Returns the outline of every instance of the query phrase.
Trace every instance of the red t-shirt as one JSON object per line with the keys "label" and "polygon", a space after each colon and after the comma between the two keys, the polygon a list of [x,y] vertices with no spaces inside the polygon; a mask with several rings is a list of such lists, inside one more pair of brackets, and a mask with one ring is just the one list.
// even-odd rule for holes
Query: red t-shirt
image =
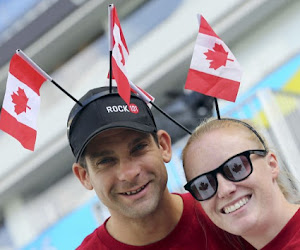
{"label": "red t-shirt", "polygon": [[276,249],[285,250],[299,250],[300,248],[300,209],[298,209],[298,210],[276,237],[264,247],[263,246],[262,250],[272,250]]}
{"label": "red t-shirt", "polygon": [[209,219],[203,210],[199,202],[198,202],[188,193],[184,194],[180,194],[183,200],[184,207],[182,215],[177,225],[171,233],[161,240],[145,246],[134,246],[125,244],[118,241],[111,236],[106,229],[105,225],[107,220],[91,234],[85,238],[81,245],[76,250],[94,250],[98,249],[129,250],[143,250],[164,249],[181,250],[185,249],[189,250],[200,249],[207,249],[211,250],[218,249],[226,250],[241,249],[255,249],[247,243],[243,241],[243,243],[239,241],[241,238],[229,234],[216,227]]}

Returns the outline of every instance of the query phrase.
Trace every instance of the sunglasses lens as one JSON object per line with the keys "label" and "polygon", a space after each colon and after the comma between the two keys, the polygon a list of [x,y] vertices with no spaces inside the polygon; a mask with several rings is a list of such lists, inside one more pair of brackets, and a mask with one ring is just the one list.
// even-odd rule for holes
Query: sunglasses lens
{"label": "sunglasses lens", "polygon": [[215,194],[217,186],[216,180],[213,175],[209,174],[205,175],[203,175],[198,178],[192,183],[191,188],[192,192],[198,201],[199,200],[205,200],[211,197]]}
{"label": "sunglasses lens", "polygon": [[251,168],[250,163],[247,157],[242,155],[241,155],[233,158],[226,163],[227,164],[223,166],[223,170],[225,174],[228,179],[234,181],[238,181],[243,179],[247,177],[251,172]]}

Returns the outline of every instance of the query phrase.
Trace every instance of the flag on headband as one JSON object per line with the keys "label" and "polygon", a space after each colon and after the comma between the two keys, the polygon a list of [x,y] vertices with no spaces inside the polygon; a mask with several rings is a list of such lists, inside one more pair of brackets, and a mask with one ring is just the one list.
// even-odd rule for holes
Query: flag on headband
{"label": "flag on headband", "polygon": [[238,92],[242,73],[241,68],[235,57],[226,45],[216,34],[204,18],[201,15],[200,20],[200,26],[191,62],[190,68],[188,72],[185,88],[189,89],[211,96],[234,102]]}
{"label": "flag on headband", "polygon": [[[130,85],[130,91],[138,96],[142,99],[148,104],[155,101],[155,98],[150,94],[146,91],[140,87],[136,85],[131,81],[128,78],[128,81]],[[112,86],[118,87],[117,86],[116,82],[114,78],[112,78]],[[109,79],[109,75],[108,73],[108,77]]]}
{"label": "flag on headband", "polygon": [[118,17],[116,8],[111,4],[110,15],[110,20],[111,24],[109,28],[110,30],[110,35],[112,46],[112,73],[113,71],[112,77],[116,80],[119,94],[124,101],[129,105],[130,101],[130,86],[127,75],[126,64],[128,58],[129,52],[127,46],[121,27]]}
{"label": "flag on headband", "polygon": [[16,53],[12,58],[10,63],[6,89],[0,119],[0,129],[17,139],[23,146],[25,148],[33,151],[34,149],[37,134],[36,127],[36,122],[40,104],[40,95],[39,90],[41,86],[47,79],[37,71],[21,57]]}

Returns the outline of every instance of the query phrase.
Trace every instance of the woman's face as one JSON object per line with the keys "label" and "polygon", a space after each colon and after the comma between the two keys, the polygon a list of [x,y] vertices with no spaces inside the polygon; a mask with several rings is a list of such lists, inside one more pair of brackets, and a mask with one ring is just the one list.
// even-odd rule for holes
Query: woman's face
{"label": "woman's face", "polygon": [[[263,230],[268,221],[273,221],[269,212],[270,206],[274,205],[274,200],[276,180],[278,173],[278,166],[274,154],[268,153],[265,157],[251,154],[250,157],[253,167],[253,171],[251,175],[243,181],[237,182],[233,182],[226,179],[219,172],[217,175],[218,188],[216,194],[211,198],[201,202],[202,207],[213,222],[222,229],[234,234],[243,236],[253,233],[257,233],[257,230]],[[249,150],[261,149],[263,147],[250,139],[248,131],[236,127],[232,128],[220,128],[207,133],[194,141],[190,146],[186,152],[185,161],[185,172],[188,181],[197,176],[213,170],[217,168],[228,159],[233,156],[244,151]]]}

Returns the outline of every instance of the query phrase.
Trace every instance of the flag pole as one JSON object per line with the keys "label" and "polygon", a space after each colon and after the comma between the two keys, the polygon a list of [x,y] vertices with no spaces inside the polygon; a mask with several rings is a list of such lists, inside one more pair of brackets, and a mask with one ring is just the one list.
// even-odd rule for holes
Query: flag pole
{"label": "flag pole", "polygon": [[33,61],[20,49],[18,49],[16,50],[16,54],[17,54],[29,64],[37,71],[47,79],[51,82],[63,92],[74,101],[78,104],[78,105],[83,106],[82,103],[75,98],[58,84],[59,83],[55,82],[53,78],[51,77],[44,71]]}
{"label": "flag pole", "polygon": [[165,112],[158,106],[153,102],[152,102],[150,98],[143,93],[133,82],[129,80],[130,87],[136,92],[137,92],[140,98],[147,103],[150,103],[152,105],[160,112],[176,124],[184,130],[189,134],[192,134],[192,132],[185,127]]}
{"label": "flag pole", "polygon": [[218,120],[220,120],[221,119],[220,114],[218,103],[217,98],[214,98],[216,111],[217,113]]}
{"label": "flag pole", "polygon": [[137,93],[138,93],[139,97],[141,97],[146,103],[150,103],[151,101],[151,99],[140,90],[131,80],[128,80],[131,88],[133,90]]}
{"label": "flag pole", "polygon": [[113,30],[112,24],[113,26],[112,17],[112,11],[114,7],[114,5],[113,4],[109,4],[108,9],[108,33],[109,57],[109,91],[111,94],[112,90],[112,58],[113,40],[113,34],[112,28]]}
{"label": "flag pole", "polygon": [[159,111],[168,118],[184,130],[189,134],[191,135],[193,133],[184,126],[178,122],[173,118],[165,112],[159,107],[155,104],[153,103],[155,102],[150,101],[151,104]]}

